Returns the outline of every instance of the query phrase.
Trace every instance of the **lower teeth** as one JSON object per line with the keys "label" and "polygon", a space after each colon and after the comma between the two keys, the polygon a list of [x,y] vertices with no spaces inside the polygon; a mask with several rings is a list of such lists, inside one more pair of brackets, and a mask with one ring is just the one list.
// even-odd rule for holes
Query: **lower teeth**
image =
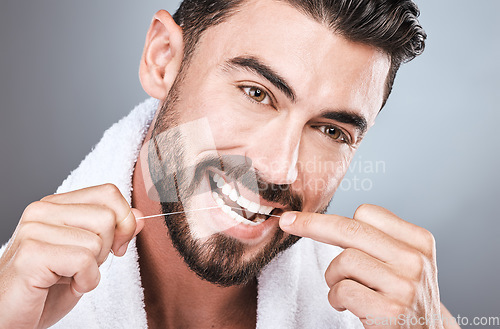
{"label": "lower teeth", "polygon": [[[212,194],[213,198],[218,205],[221,206],[221,210],[235,220],[243,224],[248,225],[254,226],[259,224],[265,221],[265,219],[261,217],[257,218],[254,222],[240,215],[233,210],[232,207],[228,206],[220,196],[216,192],[212,192]],[[237,209],[242,209],[240,208],[234,208]]]}

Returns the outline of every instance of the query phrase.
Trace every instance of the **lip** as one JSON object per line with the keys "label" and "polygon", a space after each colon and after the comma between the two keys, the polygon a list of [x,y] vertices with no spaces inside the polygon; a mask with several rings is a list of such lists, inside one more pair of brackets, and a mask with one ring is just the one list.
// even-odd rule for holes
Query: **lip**
{"label": "lip", "polygon": [[279,226],[279,218],[275,217],[271,217],[262,223],[254,226],[244,224],[236,222],[220,209],[215,209],[214,214],[214,220],[224,227],[229,227],[221,232],[225,234],[233,237],[243,242],[252,243],[256,243],[260,241],[266,237],[269,233],[271,231]]}
{"label": "lip", "polygon": [[[211,210],[211,212],[214,223],[217,227],[222,228],[219,232],[237,239],[248,244],[257,244],[266,238],[271,232],[279,228],[279,218],[271,216],[263,222],[257,225],[247,225],[242,223],[238,223],[219,208]],[[264,200],[259,196],[253,193],[252,201],[258,197],[263,205],[276,207],[277,203],[271,203]],[[207,200],[210,206],[218,206],[211,195],[212,190],[210,188],[210,193],[207,193]],[[214,170],[210,167],[209,172],[216,173],[225,178],[227,177],[224,173]],[[210,185],[210,176],[207,170],[206,175],[206,182]],[[281,210],[284,212],[283,205],[277,205]]]}
{"label": "lip", "polygon": [[266,200],[259,195],[252,191],[244,185],[238,182],[233,178],[228,176],[223,172],[214,168],[211,168],[207,171],[217,174],[222,177],[223,177],[226,182],[234,186],[232,187],[237,187],[238,194],[250,201],[257,203],[262,206],[267,206],[280,209],[284,212],[290,210],[289,207],[279,203],[274,202],[270,202]]}

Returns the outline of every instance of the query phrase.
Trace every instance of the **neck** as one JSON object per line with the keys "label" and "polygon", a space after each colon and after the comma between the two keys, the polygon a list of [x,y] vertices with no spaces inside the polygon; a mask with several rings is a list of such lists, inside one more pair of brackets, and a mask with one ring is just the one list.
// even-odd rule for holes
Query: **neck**
{"label": "neck", "polygon": [[[221,328],[226,327],[230,328],[255,327],[257,300],[257,285],[255,279],[251,284],[231,287],[220,287],[203,280],[190,270],[173,245],[163,221],[163,217],[146,219],[145,227],[137,237],[137,245],[142,283],[144,289],[145,303],[149,328],[207,328],[214,327]],[[138,161],[134,170],[132,202],[134,207],[139,209],[147,216],[158,214],[162,211],[160,204],[151,200],[147,194],[142,173],[141,163]],[[146,139],[147,141],[151,133],[151,129]]]}

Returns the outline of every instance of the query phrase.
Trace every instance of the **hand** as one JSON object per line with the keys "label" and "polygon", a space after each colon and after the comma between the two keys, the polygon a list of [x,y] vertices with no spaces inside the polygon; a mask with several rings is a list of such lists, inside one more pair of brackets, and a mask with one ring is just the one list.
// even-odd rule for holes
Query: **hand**
{"label": "hand", "polygon": [[[328,299],[333,308],[339,311],[349,310],[361,320],[365,328],[443,328],[441,321],[436,321],[436,317],[442,316],[437,279],[436,255],[434,238],[430,232],[413,224],[406,222],[382,207],[371,205],[362,205],[356,211],[352,219],[335,215],[292,212],[283,214],[280,220],[280,226],[284,231],[297,236],[307,237],[323,243],[339,246],[345,249],[331,262],[326,271],[325,278],[330,289]],[[295,214],[295,220],[287,226],[286,220],[293,218]],[[388,323],[390,319],[400,320]],[[425,318],[431,321],[425,323]]]}
{"label": "hand", "polygon": [[144,225],[143,221],[136,221],[136,217],[142,217],[140,211],[131,208],[116,187],[109,184],[67,193],[49,196],[31,204],[26,208],[11,240],[0,260],[0,328],[16,328],[21,329],[46,328],[54,324],[67,314],[77,303],[82,294],[91,291],[98,285],[100,277],[99,268],[112,250],[116,256],[123,256],[130,240],[139,233]]}

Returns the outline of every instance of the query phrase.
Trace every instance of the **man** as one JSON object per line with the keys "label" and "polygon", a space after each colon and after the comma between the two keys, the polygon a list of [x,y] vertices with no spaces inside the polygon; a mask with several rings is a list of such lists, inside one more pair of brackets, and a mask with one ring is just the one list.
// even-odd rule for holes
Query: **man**
{"label": "man", "polygon": [[[423,52],[425,34],[417,20],[418,10],[411,1],[377,1],[213,0],[209,1],[184,1],[173,19],[165,10],[156,14],[149,29],[140,66],[140,78],[144,90],[161,104],[148,100],[106,133],[102,141],[55,193],[27,207],[11,240],[4,250],[0,263],[0,327],[7,328],[122,328],[235,328],[428,327],[454,327],[440,318],[451,316],[440,303],[433,236],[427,231],[405,221],[383,208],[371,205],[359,206],[352,219],[324,213],[363,137],[386,102],[399,65]],[[110,249],[119,258],[108,257]]]}

